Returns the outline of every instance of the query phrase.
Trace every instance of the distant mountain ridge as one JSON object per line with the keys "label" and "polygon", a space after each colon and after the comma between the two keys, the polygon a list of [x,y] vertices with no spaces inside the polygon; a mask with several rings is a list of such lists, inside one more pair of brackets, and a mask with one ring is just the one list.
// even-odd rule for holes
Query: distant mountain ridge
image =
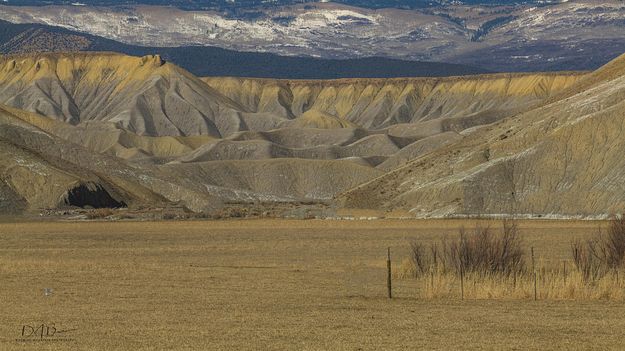
{"label": "distant mountain ridge", "polygon": [[134,46],[95,36],[76,32],[61,28],[37,24],[14,24],[0,20],[0,54],[55,52],[91,51],[101,52],[106,51],[116,52],[136,56],[158,54],[167,61],[171,61],[199,76],[222,76],[245,77],[304,79],[368,78],[453,76],[486,73],[490,71],[465,65],[429,62],[408,61],[374,57],[357,59],[339,60],[281,56],[269,53],[240,52],[214,47],[199,46],[189,47],[169,47],[165,48]]}
{"label": "distant mountain ridge", "polygon": [[[239,0],[235,1],[219,0],[131,0],[81,0],[73,3],[94,6],[117,6],[143,4],[150,5],[157,5],[174,6],[179,8],[188,10],[209,9],[218,9],[222,10],[248,8],[279,6],[284,5],[291,5],[303,3],[315,3],[319,0],[277,0],[273,1],[269,4],[264,0]],[[489,5],[494,6],[524,3],[529,4],[543,4],[563,2],[562,0],[338,0],[333,2],[354,6],[358,6],[368,8],[418,8],[465,4],[470,5]],[[60,5],[68,4],[68,0],[48,0],[43,3],[39,0],[8,0],[11,5],[27,6]]]}
{"label": "distant mountain ridge", "polygon": [[[0,19],[15,23],[36,23],[56,26],[109,39],[131,45],[154,47],[211,46],[241,52],[271,53],[283,56],[329,59],[359,59],[365,57],[380,57],[412,61],[443,62],[466,65],[492,71],[531,71],[594,70],[625,51],[625,39],[622,34],[625,17],[625,2],[612,0],[575,0],[548,5],[526,3],[481,5],[465,4],[412,9],[387,8],[371,9],[330,2],[266,6],[231,12],[208,9],[185,11],[173,7],[140,5],[109,7],[87,6],[0,6]],[[248,56],[245,64],[255,61],[258,57]],[[137,55],[146,53],[125,51]],[[266,62],[255,67],[262,69]],[[301,64],[296,61],[284,63]]]}

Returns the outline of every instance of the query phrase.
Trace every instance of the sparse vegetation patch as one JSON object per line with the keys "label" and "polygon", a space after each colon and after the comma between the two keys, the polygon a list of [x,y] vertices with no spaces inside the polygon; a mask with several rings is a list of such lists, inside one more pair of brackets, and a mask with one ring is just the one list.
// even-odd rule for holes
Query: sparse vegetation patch
{"label": "sparse vegetation patch", "polygon": [[554,266],[547,267],[544,257],[535,257],[533,246],[529,254],[521,238],[518,227],[515,223],[504,221],[498,232],[489,227],[477,226],[472,230],[467,230],[463,227],[458,230],[458,236],[452,240],[444,239],[429,245],[414,241],[409,244],[409,257],[402,262],[394,272],[395,277],[402,279],[416,279],[419,283],[418,296],[422,298],[525,299],[570,299],[581,300],[594,299],[625,300],[625,285],[622,278],[625,266],[625,220],[622,216],[612,220],[605,234],[600,232],[584,240],[572,241],[571,257]]}

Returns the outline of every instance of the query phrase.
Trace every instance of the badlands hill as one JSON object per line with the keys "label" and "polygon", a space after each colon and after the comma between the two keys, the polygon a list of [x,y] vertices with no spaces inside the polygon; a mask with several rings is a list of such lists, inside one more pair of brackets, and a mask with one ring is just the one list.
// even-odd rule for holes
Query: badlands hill
{"label": "badlands hill", "polygon": [[[136,148],[139,153],[156,156],[176,156],[191,150],[181,161],[195,160],[290,157],[331,159],[347,157],[389,156],[417,141],[434,136],[443,141],[442,133],[453,139],[463,130],[492,122],[533,106],[571,86],[582,77],[583,73],[499,74],[465,77],[385,79],[352,79],[324,81],[294,81],[233,78],[199,78],[157,56],[133,57],[109,53],[71,53],[0,57],[0,103],[63,122],[56,133],[90,147],[98,152],[117,150],[120,157],[127,153],[118,144]],[[87,131],[101,136],[105,134],[112,138],[86,137]],[[254,152],[244,152],[246,147],[252,147]],[[165,140],[168,147],[159,146]]]}
{"label": "badlands hill", "polygon": [[44,130],[50,121],[46,118],[10,108],[0,108],[0,147],[2,155],[0,165],[0,212],[5,213],[16,213],[28,210],[69,206],[113,207],[150,205],[156,206],[183,201],[190,209],[201,210],[210,209],[219,204],[219,200],[214,196],[183,180],[175,179],[155,169],[147,167],[137,168],[117,158],[91,152],[83,147],[60,138]]}
{"label": "badlands hill", "polygon": [[[496,185],[502,181],[497,171],[505,158],[528,153],[521,144],[538,149],[549,135],[542,119],[564,121],[561,111],[585,113],[583,108],[572,108],[568,101],[584,95],[589,101],[604,96],[594,90],[619,73],[619,60],[594,73],[571,73],[494,74],[463,77],[433,78],[312,80],[277,80],[238,78],[199,78],[157,56],[134,57],[108,53],[75,53],[65,54],[12,55],[0,57],[0,113],[6,121],[0,140],[15,151],[6,151],[0,176],[3,181],[2,208],[18,212],[69,205],[88,206],[179,206],[195,211],[210,211],[230,202],[263,202],[330,201],[336,194],[345,206],[358,207],[418,209],[412,213],[484,213],[511,212],[504,206],[523,202],[496,199],[504,194]],[[470,184],[456,172],[464,167],[479,167]],[[548,199],[540,211],[564,211],[565,207],[556,207]],[[529,173],[519,171],[513,174],[527,182],[533,181]],[[592,106],[598,112],[608,105],[603,99]],[[605,203],[598,200],[589,209],[599,211]],[[450,171],[459,181],[442,183],[448,175]],[[522,139],[513,132],[522,128],[529,128]],[[551,159],[544,158],[546,165],[557,167]],[[496,182],[479,176],[488,173]],[[540,167],[529,161],[523,167]],[[541,200],[550,189],[536,195]],[[40,163],[48,168],[39,173]],[[536,190],[537,185],[523,185]],[[31,156],[16,158],[21,153]]]}
{"label": "badlands hill", "polygon": [[585,216],[620,213],[625,210],[625,192],[623,174],[625,166],[622,156],[625,150],[624,137],[625,55],[581,79],[560,93],[548,99],[538,107],[478,129],[464,138],[420,157],[384,175],[340,195],[339,199],[345,206],[390,209],[401,208],[409,210],[417,216],[460,214],[546,214],[570,216],[580,215]]}
{"label": "badlands hill", "polygon": [[[203,80],[211,87],[250,110],[261,113],[268,113],[287,118],[300,117],[311,111],[345,120],[364,128],[378,130],[400,124],[411,124],[413,130],[432,130],[440,132],[446,129],[462,129],[491,120],[498,119],[514,110],[526,108],[573,84],[582,75],[573,73],[498,74],[463,77],[434,78],[356,79],[345,79],[329,81],[313,81],[266,80],[231,78],[207,78]],[[454,122],[443,122],[450,119]]]}

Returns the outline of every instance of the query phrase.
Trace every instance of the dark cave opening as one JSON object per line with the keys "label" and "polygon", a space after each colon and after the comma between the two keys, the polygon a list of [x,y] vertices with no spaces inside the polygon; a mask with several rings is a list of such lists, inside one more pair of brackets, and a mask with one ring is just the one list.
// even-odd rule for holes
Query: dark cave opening
{"label": "dark cave opening", "polygon": [[84,208],[88,207],[95,208],[118,208],[127,207],[126,202],[119,200],[119,201],[112,197],[101,185],[89,183],[91,184],[81,184],[69,190],[66,195],[64,202],[66,205]]}

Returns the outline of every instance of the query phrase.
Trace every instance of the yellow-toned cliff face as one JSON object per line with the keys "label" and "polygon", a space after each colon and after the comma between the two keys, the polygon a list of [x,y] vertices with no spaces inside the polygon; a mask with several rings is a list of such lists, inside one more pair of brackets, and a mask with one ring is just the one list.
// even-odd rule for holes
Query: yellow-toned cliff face
{"label": "yellow-toned cliff face", "polygon": [[[348,128],[383,129],[397,124],[430,122],[428,129],[434,134],[448,130],[456,131],[495,121],[550,97],[575,83],[584,74],[570,73],[538,74],[507,74],[431,79],[412,78],[400,79],[351,79],[319,81],[292,81],[232,78],[207,78],[202,80],[157,56],[133,57],[110,53],[61,53],[23,56],[5,56],[0,58],[0,103],[77,125],[92,121],[106,122],[134,134],[149,136],[197,136],[226,137],[243,130],[264,131],[292,125],[304,128]],[[453,118],[453,123],[442,121]]]}
{"label": "yellow-toned cliff face", "polygon": [[127,85],[136,82],[141,82],[155,75],[166,75],[171,67],[164,62],[158,55],[142,57],[125,56],[112,53],[89,54],[83,53],[59,53],[52,54],[5,56],[0,59],[0,85],[6,86],[16,82],[25,83],[41,79],[58,79],[72,84],[72,88],[78,89],[82,87],[89,88],[93,85],[115,82],[117,90],[121,90]]}
{"label": "yellow-toned cliff face", "polygon": [[444,118],[463,118],[483,114],[497,114],[494,119],[505,117],[511,111],[525,108],[567,89],[586,74],[565,72],[540,74],[500,74],[450,78],[354,79],[302,81],[232,78],[204,78],[205,82],[225,96],[240,104],[250,111],[274,113],[286,118],[303,116],[309,110],[343,119],[365,128],[383,128],[400,123],[411,123]]}
{"label": "yellow-toned cliff face", "polygon": [[242,108],[213,90],[193,75],[170,63],[166,63],[158,56],[132,57],[110,53],[69,53],[65,54],[45,54],[30,56],[7,56],[0,58],[0,103],[64,121],[75,125],[90,121],[102,121],[139,135],[156,136],[183,136],[206,135],[217,137],[230,134],[239,130]]}

